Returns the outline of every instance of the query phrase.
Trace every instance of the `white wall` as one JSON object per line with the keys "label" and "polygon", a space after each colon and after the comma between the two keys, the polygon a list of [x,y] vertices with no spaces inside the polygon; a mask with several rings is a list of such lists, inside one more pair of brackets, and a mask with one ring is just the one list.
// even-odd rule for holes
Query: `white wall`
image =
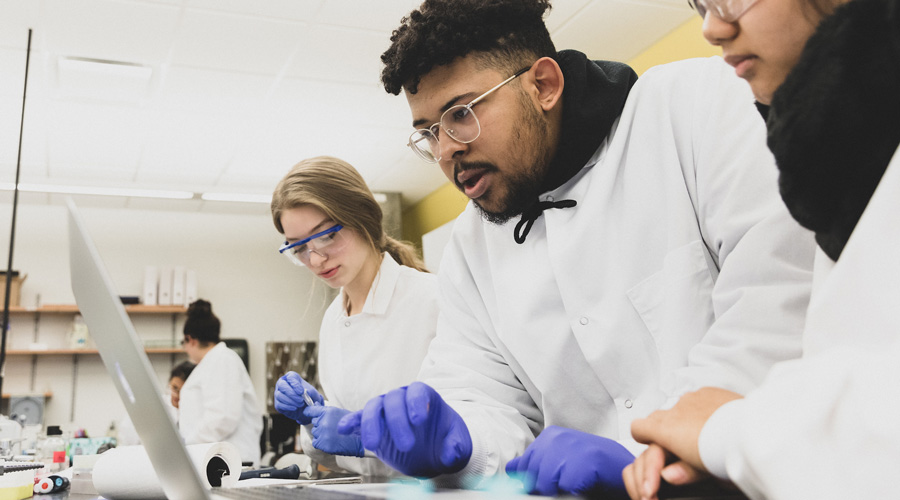
{"label": "white wall", "polygon": [[[275,251],[282,241],[264,206],[259,215],[154,211],[123,208],[82,208],[82,214],[120,295],[141,295],[145,265],[167,266],[182,265],[197,272],[199,297],[209,300],[222,323],[222,337],[246,337],[250,347],[250,373],[258,395],[260,408],[265,409],[265,342],[316,340],[324,307],[334,293],[303,269],[293,266]],[[126,415],[98,355],[37,356],[32,378],[32,356],[8,357],[2,392],[10,394],[53,392],[45,409],[45,424],[85,428],[90,435],[104,435],[111,421]],[[21,204],[18,213],[13,268],[28,276],[22,288],[22,305],[74,304],[69,278],[66,214],[62,206]],[[43,314],[39,320],[38,341],[52,347],[64,347],[71,316]],[[150,338],[171,338],[173,325],[168,315],[132,315],[139,335]],[[25,349],[35,338],[33,317],[13,316],[8,348]],[[0,206],[0,256],[5,270],[12,207]],[[164,391],[172,363],[180,362],[185,356],[150,355]],[[184,318],[180,314],[175,325],[179,341]],[[76,398],[72,400],[74,369],[77,373]],[[74,419],[69,419],[74,404]]]}

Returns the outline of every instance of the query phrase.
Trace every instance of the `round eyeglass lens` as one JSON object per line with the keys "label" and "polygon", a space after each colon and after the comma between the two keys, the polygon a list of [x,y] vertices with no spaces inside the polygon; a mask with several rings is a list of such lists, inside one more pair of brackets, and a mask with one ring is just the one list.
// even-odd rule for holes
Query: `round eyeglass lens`
{"label": "round eyeglass lens", "polygon": [[411,135],[409,141],[409,146],[423,159],[428,162],[435,163],[440,159],[439,145],[435,136],[428,130],[423,129],[414,131]]}
{"label": "round eyeglass lens", "polygon": [[475,140],[480,134],[480,124],[475,114],[471,108],[465,105],[456,105],[446,110],[441,117],[440,126],[445,133],[455,140],[462,143],[469,143]]}

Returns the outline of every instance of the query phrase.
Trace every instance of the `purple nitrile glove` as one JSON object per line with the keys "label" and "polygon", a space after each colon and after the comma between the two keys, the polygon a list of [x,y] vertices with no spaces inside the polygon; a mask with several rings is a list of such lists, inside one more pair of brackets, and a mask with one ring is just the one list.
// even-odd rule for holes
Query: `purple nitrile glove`
{"label": "purple nitrile glove", "polygon": [[276,384],[274,396],[275,404],[275,409],[282,414],[298,422],[299,424],[306,425],[310,423],[311,419],[303,414],[303,410],[308,406],[303,396],[305,391],[313,401],[313,402],[320,405],[324,405],[324,398],[319,394],[315,388],[304,380],[295,372],[289,372],[280,378]]}
{"label": "purple nitrile glove", "polygon": [[327,453],[334,455],[352,456],[363,457],[365,451],[359,433],[346,435],[338,433],[337,426],[342,417],[351,413],[351,411],[333,406],[317,406],[308,406],[303,410],[303,414],[311,419],[312,427],[311,433],[313,437],[312,445],[316,448]]}
{"label": "purple nitrile glove", "polygon": [[605,498],[627,497],[622,475],[623,469],[634,461],[634,457],[624,446],[613,440],[571,429],[551,425],[545,429],[525,451],[523,455],[508,462],[505,469],[508,474],[525,474],[533,485],[531,493],[553,496],[561,494],[590,495],[600,494]]}
{"label": "purple nitrile glove", "polygon": [[406,475],[417,477],[430,477],[457,472],[465,467],[472,454],[472,442],[466,425],[458,413],[449,406],[432,387],[420,382],[416,382],[406,387],[402,387],[371,399],[362,411],[349,414],[342,418],[338,425],[338,432],[348,434],[359,431],[364,447],[375,452],[382,461]]}

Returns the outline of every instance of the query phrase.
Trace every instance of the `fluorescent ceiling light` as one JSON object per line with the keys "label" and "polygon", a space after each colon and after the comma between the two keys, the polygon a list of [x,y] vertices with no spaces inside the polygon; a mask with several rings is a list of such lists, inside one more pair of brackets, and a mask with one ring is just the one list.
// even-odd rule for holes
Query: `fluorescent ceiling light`
{"label": "fluorescent ceiling light", "polygon": [[[112,188],[85,186],[73,186],[38,184],[18,183],[19,191],[25,192],[88,195],[115,196],[172,199],[193,199],[194,193],[190,191],[159,190],[141,189],[119,188]],[[9,191],[13,191],[15,187],[14,183],[0,183],[0,190]]]}
{"label": "fluorescent ceiling light", "polygon": [[271,203],[271,195],[236,193],[220,193],[202,193],[200,198],[206,201],[217,201],[238,202],[261,203]]}

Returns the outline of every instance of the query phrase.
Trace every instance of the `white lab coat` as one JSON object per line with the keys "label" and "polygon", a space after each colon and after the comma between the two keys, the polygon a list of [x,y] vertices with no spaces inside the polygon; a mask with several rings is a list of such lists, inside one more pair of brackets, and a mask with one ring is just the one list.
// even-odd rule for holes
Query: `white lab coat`
{"label": "white lab coat", "polygon": [[[436,330],[438,314],[438,285],[437,276],[400,265],[386,252],[379,270],[360,314],[348,317],[343,301],[343,293],[339,294],[326,311],[321,325],[319,341],[319,377],[328,404],[351,410],[361,410],[369,399],[414,381]],[[400,474],[376,458],[363,458],[327,455],[311,445],[310,426],[304,426],[301,436],[301,446],[313,459],[327,466],[371,476],[394,476]]]}
{"label": "white lab coat", "polygon": [[810,305],[805,338],[812,349],[800,360],[783,363],[774,368],[764,384],[745,399],[724,405],[710,419],[701,432],[700,449],[704,464],[720,476],[730,478],[752,498],[791,499],[897,498],[896,478],[900,467],[900,322],[896,313],[900,304],[900,153],[898,149],[836,264],[816,278],[817,288]]}
{"label": "white lab coat", "polygon": [[774,362],[799,356],[804,313],[808,303],[814,243],[811,235],[792,220],[777,193],[777,170],[765,143],[765,129],[748,88],[719,57],[685,61],[651,69],[633,86],[617,124],[581,173],[541,199],[575,199],[575,208],[546,210],[536,222],[523,245],[513,242],[514,220],[500,227],[483,221],[472,205],[458,218],[440,269],[442,300],[438,330],[419,378],[432,386],[463,416],[472,437],[474,451],[465,469],[447,481],[469,482],[471,478],[501,472],[507,461],[520,453],[546,425],[559,425],[618,440],[635,453],[643,448],[631,439],[629,424],[692,389],[712,385],[744,393],[758,385]]}
{"label": "white lab coat", "polygon": [[235,445],[240,453],[242,461],[258,465],[260,458],[260,438],[262,430],[262,415],[251,380],[243,363],[237,353],[228,348],[224,342],[220,342],[211,349],[195,367],[181,389],[179,407],[179,429],[187,444],[227,441]]}

